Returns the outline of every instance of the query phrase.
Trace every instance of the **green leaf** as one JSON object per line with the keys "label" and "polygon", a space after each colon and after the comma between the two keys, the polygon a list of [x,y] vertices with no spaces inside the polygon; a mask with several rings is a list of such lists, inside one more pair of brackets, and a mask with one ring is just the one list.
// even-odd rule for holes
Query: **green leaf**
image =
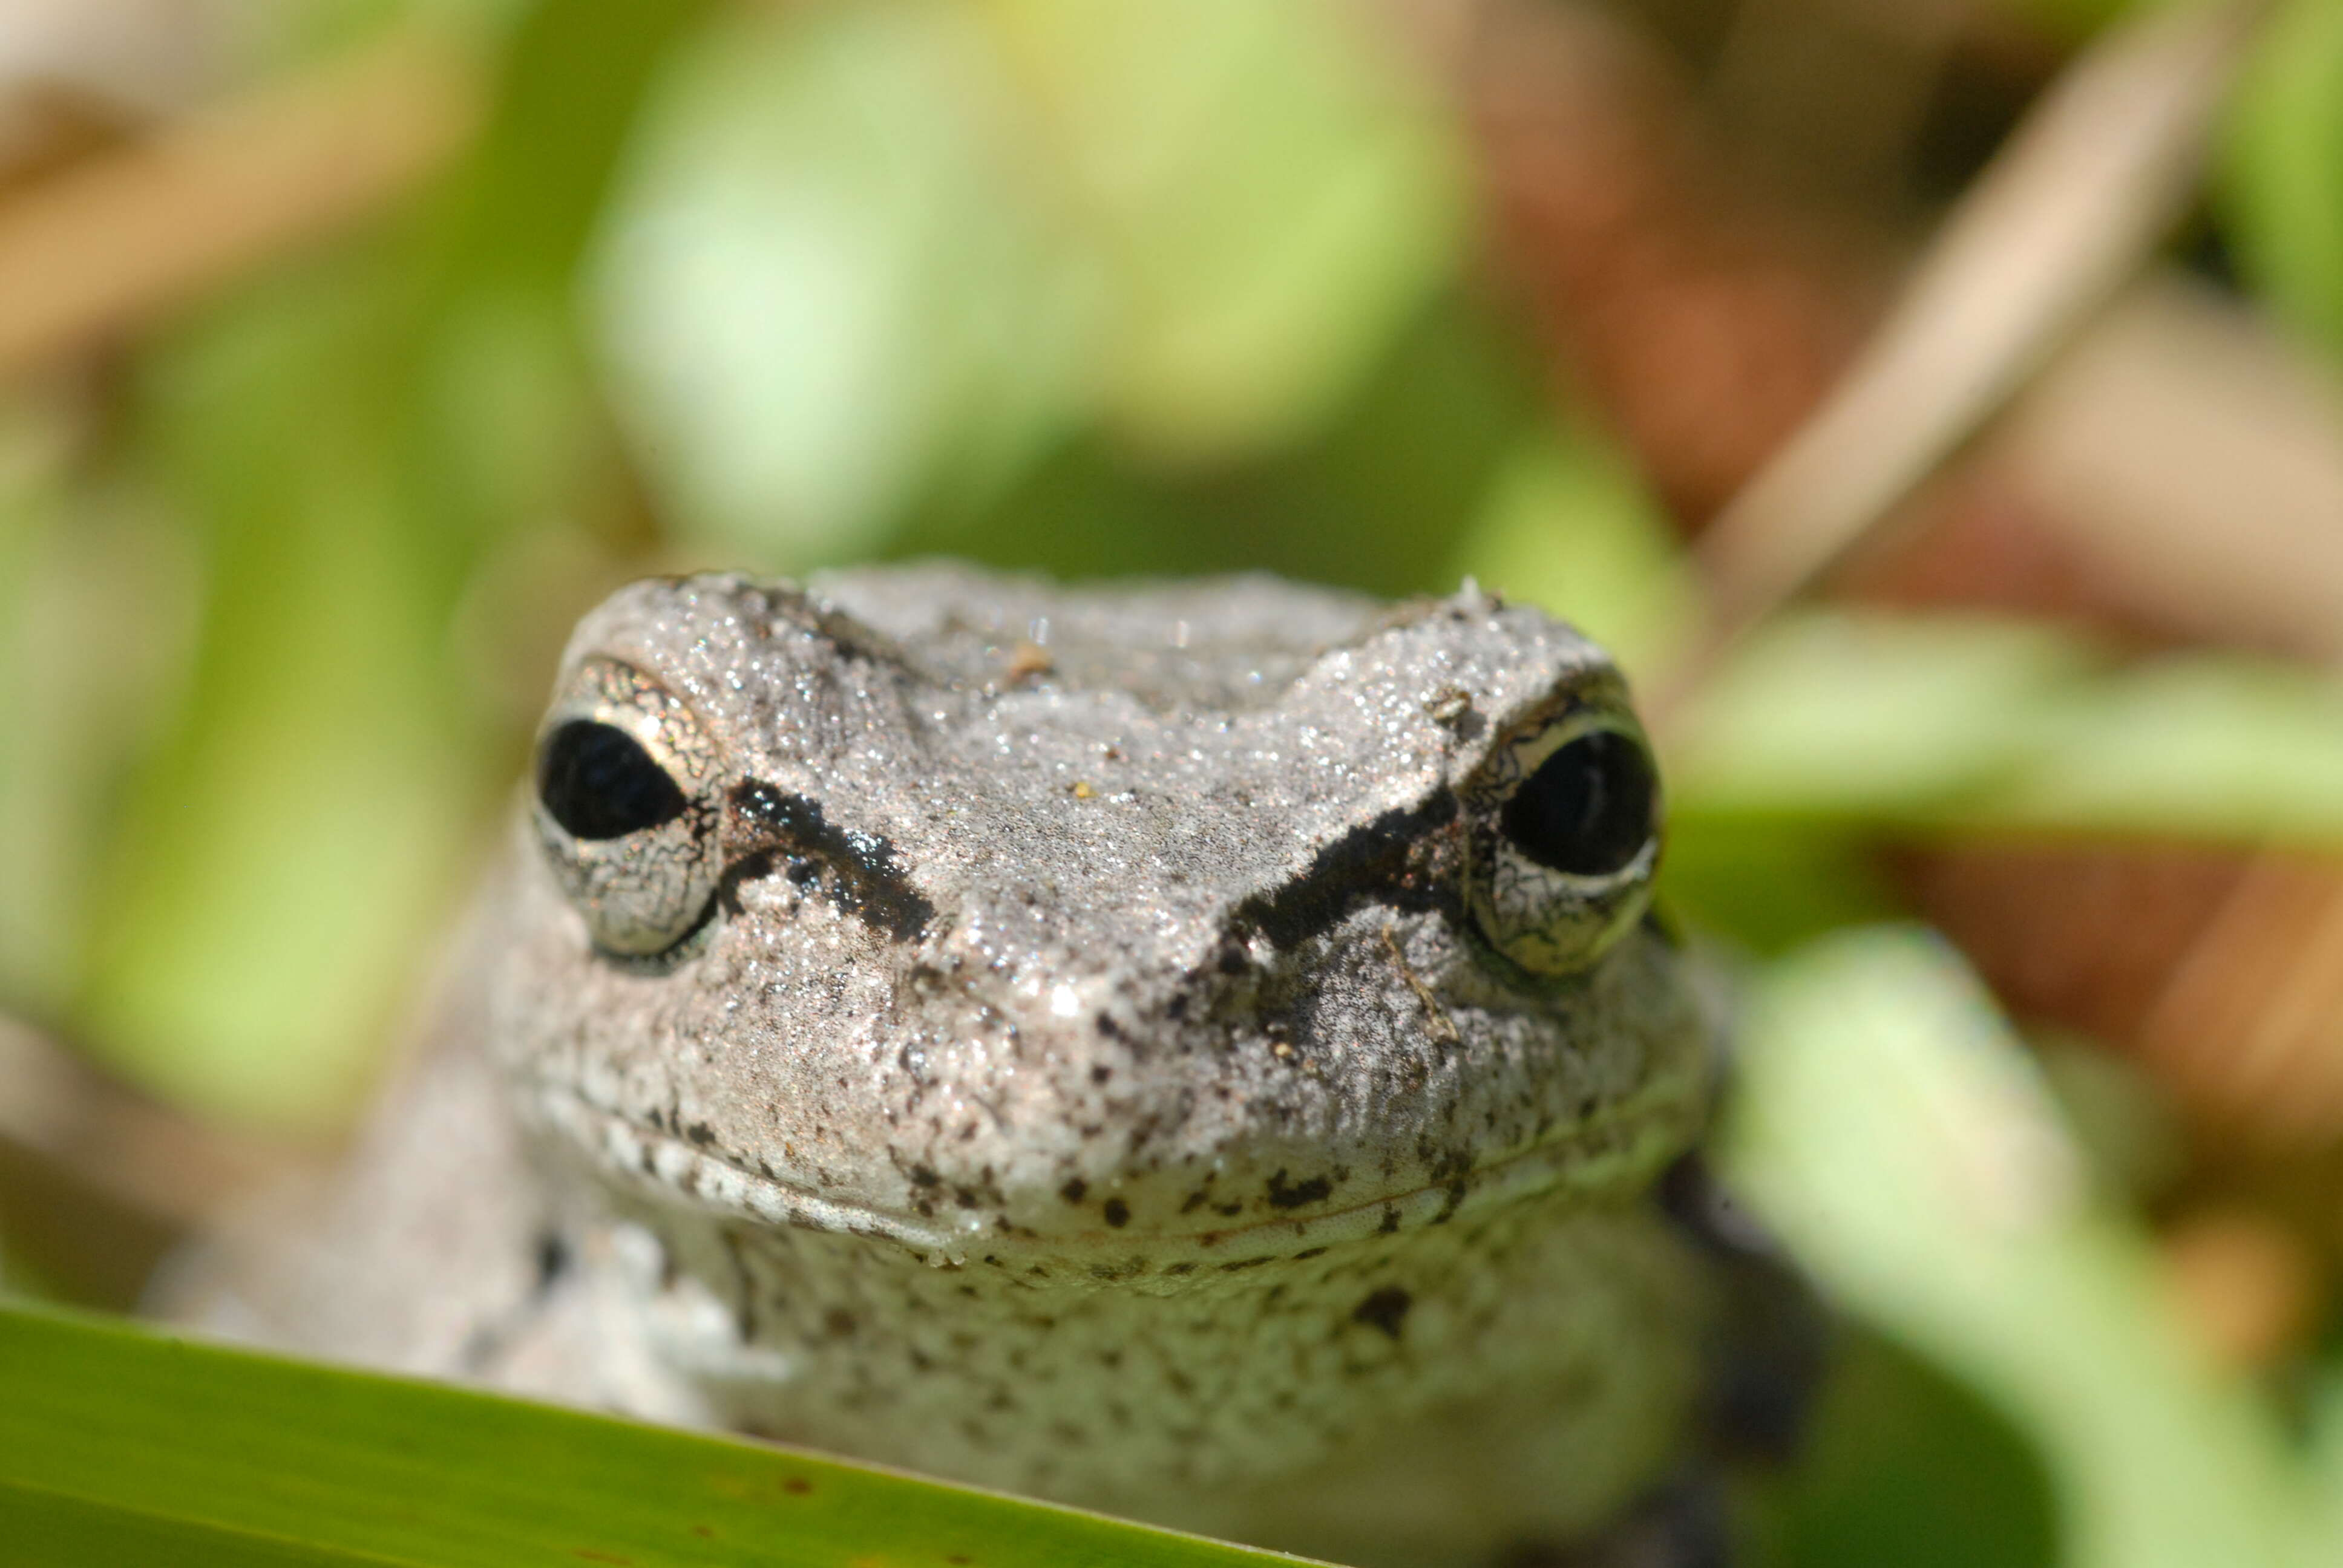
{"label": "green leaf", "polygon": [[1051,168],[1101,256],[1111,294],[1112,330],[1103,363],[1109,417],[1117,434],[1147,451],[1186,461],[1222,461],[1289,442],[1321,423],[1456,264],[1466,227],[1462,156],[1431,82],[1413,78],[1398,49],[1378,48],[1381,17],[1318,0],[995,0],[980,9],[1001,41]]}
{"label": "green leaf", "polygon": [[2338,355],[2343,355],[2343,5],[2334,0],[2298,0],[2270,24],[2254,60],[2238,85],[2221,175],[2221,197],[2242,271],[2281,312]]}
{"label": "green leaf", "polygon": [[1601,643],[1632,677],[1664,666],[1697,624],[1699,602],[1690,568],[1658,504],[1637,480],[1620,455],[1588,439],[1565,442],[1544,432],[1520,446],[1496,479],[1484,508],[1458,549],[1459,568],[1503,596],[1536,604]]}
{"label": "green leaf", "polygon": [[[430,930],[463,881],[477,820],[508,775],[516,740],[488,735],[450,633],[484,558],[522,530],[594,522],[623,507],[568,317],[572,271],[657,45],[700,7],[547,0],[515,27],[481,148],[445,182],[367,231],[230,291],[147,346],[136,363],[122,438],[60,503],[75,537],[134,507],[173,546],[190,628],[150,717],[86,676],[152,636],[144,576],[123,574],[62,660],[84,673],[57,691],[108,730],[123,778],[70,778],[76,747],[60,749],[56,771],[105,820],[71,848],[89,920],[60,900],[49,960],[70,1032],[151,1090],[226,1116],[314,1126],[347,1111],[410,982]],[[79,739],[61,722],[40,739]],[[41,825],[78,826],[61,809]]]}
{"label": "green leaf", "polygon": [[1814,613],[1785,618],[1759,634],[1702,692],[1671,749],[1672,812],[1685,833],[1711,821],[1841,822],[1935,831],[2147,835],[2253,844],[2278,841],[2324,848],[2343,846],[2343,687],[2312,672],[2232,654],[2175,655],[2118,668],[2090,641],[2040,624]]}
{"label": "green leaf", "polygon": [[115,1563],[403,1565],[407,1568],[570,1568],[606,1563],[639,1568],[751,1568],[758,1564],[887,1568],[1115,1563],[1188,1568],[1293,1561],[1100,1517],[750,1443],[626,1422],[460,1390],[279,1361],[169,1338],[90,1318],[0,1307],[0,1553],[15,1568]]}
{"label": "green leaf", "polygon": [[407,323],[400,293],[371,257],[327,266],[218,316],[152,365],[141,421],[151,481],[179,510],[200,559],[203,601],[190,680],[167,736],[130,781],[110,841],[75,1021],[113,1064],[168,1094],[242,1116],[311,1121],[347,1104],[413,963],[420,935],[455,885],[472,804],[461,708],[450,702],[444,657],[447,539],[418,526],[402,506],[384,435]]}
{"label": "green leaf", "polygon": [[2270,1411],[2244,1381],[2213,1371],[2182,1329],[2144,1232],[2090,1188],[2082,1160],[2037,1073],[1978,983],[1941,944],[1917,931],[1870,930],[1828,939],[1780,963],[1757,988],[1746,1013],[1737,1093],[1721,1143],[1733,1185],[1839,1302],[1956,1374],[2009,1415],[2041,1452],[2060,1504],[2066,1563],[2076,1568],[2150,1568],[2315,1563],[2321,1520]]}
{"label": "green leaf", "polygon": [[1099,319],[1099,281],[1088,259],[1041,201],[1016,140],[1003,65],[978,23],[958,6],[932,3],[732,15],[695,38],[660,73],[592,270],[594,313],[615,399],[672,520],[706,548],[792,570],[880,547],[908,506],[928,487],[979,487],[1016,470],[1088,406]]}

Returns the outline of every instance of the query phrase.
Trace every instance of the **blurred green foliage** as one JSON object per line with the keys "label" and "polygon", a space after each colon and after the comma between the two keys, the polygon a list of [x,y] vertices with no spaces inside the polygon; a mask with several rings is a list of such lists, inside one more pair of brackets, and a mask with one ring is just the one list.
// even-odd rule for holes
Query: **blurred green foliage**
{"label": "blurred green foliage", "polygon": [[2233,230],[2241,268],[2264,297],[2333,355],[2343,356],[2343,5],[2332,0],[2291,0],[2272,26],[2237,98],[2220,191]]}
{"label": "blurred green foliage", "polygon": [[[405,211],[248,282],[91,377],[0,401],[0,997],[167,1095],[230,1118],[316,1130],[348,1114],[497,826],[561,636],[598,593],[635,572],[711,564],[796,573],[844,559],[947,552],[1071,576],[1264,568],[1393,594],[1447,591],[1463,574],[1584,622],[1639,676],[1666,669],[1698,613],[1689,569],[1658,507],[1595,423],[1556,405],[1512,306],[1479,276],[1463,133],[1422,71],[1331,0],[931,0],[797,6],[371,0],[315,8],[246,41],[257,76],[419,21],[466,31],[496,63],[488,129],[468,158]],[[2135,662],[2040,625],[1815,615],[1785,619],[1751,644],[1672,731],[1669,899],[1711,938],[1767,960],[1735,1160],[1798,1255],[1872,1325],[1826,1399],[1810,1462],[1752,1510],[1780,1562],[2309,1562],[2312,1476],[2343,1498],[2343,1420],[2296,1448],[2247,1385],[2185,1363],[2130,1217],[2101,1193],[2024,1056],[1942,955],[1830,932],[1896,912],[1866,852],[1880,835],[2131,833],[2343,846],[2343,701],[2325,678],[2228,657]],[[2343,3],[2299,0],[2243,95],[2221,181],[2222,218],[2248,277],[2288,319],[2343,349]],[[2082,29],[2117,7],[2041,2]]]}
{"label": "blurred green foliage", "polygon": [[2139,1224],[2102,1190],[2034,1061],[1996,1017],[1991,1000],[1943,944],[1917,931],[1875,929],[1825,939],[1775,967],[1751,995],[1744,1019],[1743,1079],[1720,1143],[1728,1179],[1838,1302],[1895,1330],[2013,1417],[2040,1452],[2059,1504],[2064,1563],[2080,1568],[2328,1563],[2342,1546],[2275,1412],[2243,1382],[2215,1371],[2178,1319]]}

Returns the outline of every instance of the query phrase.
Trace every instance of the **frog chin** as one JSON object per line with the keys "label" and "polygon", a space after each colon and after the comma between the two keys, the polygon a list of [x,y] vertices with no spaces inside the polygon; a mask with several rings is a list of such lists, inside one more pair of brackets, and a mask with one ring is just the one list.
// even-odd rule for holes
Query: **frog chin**
{"label": "frog chin", "polygon": [[655,1208],[680,1206],[723,1219],[870,1238],[937,1267],[1053,1260],[1081,1266],[1099,1280],[1236,1271],[1369,1237],[1386,1236],[1485,1214],[1544,1194],[1600,1208],[1638,1192],[1692,1142],[1699,1129],[1701,1095],[1664,1076],[1646,1082],[1639,1091],[1514,1152],[1442,1178],[1304,1214],[1282,1214],[1192,1228],[1136,1224],[1045,1231],[1017,1225],[991,1209],[957,1210],[931,1214],[840,1199],[776,1175],[749,1170],[719,1152],[595,1104],[568,1087],[547,1085],[533,1101],[540,1130],[585,1159],[588,1170],[635,1201]]}

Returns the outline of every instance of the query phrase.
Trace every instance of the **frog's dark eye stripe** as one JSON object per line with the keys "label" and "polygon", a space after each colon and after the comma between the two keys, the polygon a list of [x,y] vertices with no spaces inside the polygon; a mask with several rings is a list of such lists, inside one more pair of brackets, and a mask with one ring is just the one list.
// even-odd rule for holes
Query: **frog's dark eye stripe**
{"label": "frog's dark eye stripe", "polygon": [[564,830],[580,840],[609,840],[671,821],[684,811],[688,800],[677,783],[630,735],[614,726],[581,719],[563,724],[548,737],[539,757],[537,788],[547,810]]}
{"label": "frog's dark eye stripe", "polygon": [[1599,729],[1577,737],[1553,752],[1517,789],[1500,813],[1503,831],[1529,859],[1551,869],[1575,876],[1598,877],[1618,873],[1633,861],[1652,836],[1657,782],[1649,755],[1632,738],[1614,730]]}

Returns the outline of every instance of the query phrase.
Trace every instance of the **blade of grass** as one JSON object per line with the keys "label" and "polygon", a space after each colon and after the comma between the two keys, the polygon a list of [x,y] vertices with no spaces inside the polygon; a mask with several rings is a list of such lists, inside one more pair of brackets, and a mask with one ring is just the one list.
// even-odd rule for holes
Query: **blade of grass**
{"label": "blade of grass", "polygon": [[378,1563],[426,1568],[578,1568],[581,1563],[670,1568],[873,1564],[1160,1564],[1169,1568],[1293,1561],[1097,1516],[741,1442],[640,1425],[455,1389],[281,1361],[172,1338],[96,1318],[5,1306],[0,1321],[0,1556],[19,1563]]}

